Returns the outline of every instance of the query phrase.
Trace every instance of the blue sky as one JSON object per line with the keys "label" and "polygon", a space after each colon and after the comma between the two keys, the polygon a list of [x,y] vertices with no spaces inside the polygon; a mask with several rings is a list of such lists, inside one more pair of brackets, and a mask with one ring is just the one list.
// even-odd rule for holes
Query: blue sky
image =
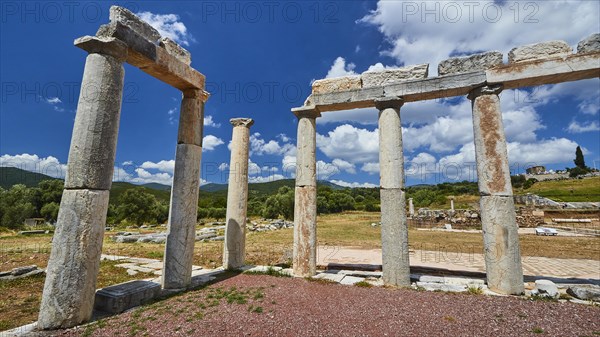
{"label": "blue sky", "polygon": [[[430,63],[430,76],[436,76],[438,62],[451,56],[495,49],[505,54],[515,46],[550,40],[563,40],[575,48],[579,40],[600,31],[599,2],[482,2],[477,5],[466,2],[406,2],[399,1],[283,2],[154,1],[150,2],[118,2],[152,23],[164,35],[174,38],[192,53],[192,66],[205,75],[211,97],[206,104],[202,177],[206,182],[226,183],[231,133],[230,117],[254,117],[251,141],[250,181],[258,182],[292,177],[295,159],[296,119],[289,110],[304,103],[314,79],[357,74],[370,69]],[[1,3],[0,75],[1,79],[0,156],[1,166],[13,166],[61,177],[64,173],[86,53],[72,45],[74,38],[95,33],[99,25],[107,23],[110,2],[5,2]],[[583,147],[588,166],[600,166],[600,80],[594,79],[531,89],[504,91],[501,98],[510,159],[515,173],[523,172],[526,166],[538,163],[554,170],[572,166],[577,144]],[[125,65],[125,87],[114,179],[138,183],[155,182],[171,184],[180,100],[180,92],[131,66]],[[406,104],[401,110],[408,184],[475,179],[472,126],[469,102],[464,98]],[[378,186],[377,112],[373,109],[324,113],[318,120],[318,177],[349,186]]]}

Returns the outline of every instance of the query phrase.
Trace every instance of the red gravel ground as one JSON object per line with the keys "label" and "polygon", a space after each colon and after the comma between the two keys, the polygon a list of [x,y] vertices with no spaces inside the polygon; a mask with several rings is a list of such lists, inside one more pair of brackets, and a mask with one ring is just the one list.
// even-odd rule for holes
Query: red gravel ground
{"label": "red gravel ground", "polygon": [[89,326],[60,332],[60,336],[319,336],[595,336],[600,335],[600,308],[580,304],[525,300],[517,297],[494,297],[479,295],[418,291],[409,289],[369,288],[320,283],[301,279],[241,274],[199,290],[190,292],[95,323]]}

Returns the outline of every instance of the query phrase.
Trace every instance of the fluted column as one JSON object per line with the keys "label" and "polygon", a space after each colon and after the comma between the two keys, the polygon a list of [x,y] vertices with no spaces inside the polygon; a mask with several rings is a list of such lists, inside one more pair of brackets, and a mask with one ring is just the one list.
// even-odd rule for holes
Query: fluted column
{"label": "fluted column", "polygon": [[410,274],[408,240],[408,232],[404,186],[404,161],[402,143],[402,132],[400,114],[400,108],[403,104],[403,99],[396,97],[391,97],[375,101],[376,106],[379,110],[379,133],[380,191],[381,215],[382,257],[383,280],[385,284],[397,286],[410,286]]}
{"label": "fluted column", "polygon": [[248,195],[248,167],[250,127],[255,123],[251,118],[235,118],[230,120],[233,128],[231,147],[230,170],[229,175],[224,248],[223,261],[224,268],[229,269],[235,269],[243,266],[245,261],[245,239]]}
{"label": "fluted column", "polygon": [[481,194],[480,203],[484,245],[484,252],[488,287],[493,291],[506,294],[519,294],[524,292],[523,276],[519,246],[518,227],[516,220],[505,135],[503,127],[499,95],[502,89],[500,85],[479,87],[469,94],[472,104],[475,149],[476,157],[479,189]]}
{"label": "fluted column", "polygon": [[48,265],[38,320],[38,328],[43,329],[51,329],[71,327],[90,320],[93,309],[97,276],[99,268],[108,203],[113,174],[124,80],[124,72],[123,63],[127,55],[127,46],[122,42],[113,38],[84,37],[76,40],[75,45],[89,52],[86,60],[69,153],[66,178]]}
{"label": "fluted column", "polygon": [[202,149],[204,103],[207,99],[207,94],[200,90],[187,90],[183,92],[180,114],[174,174],[172,185],[167,237],[163,265],[162,288],[169,290],[179,290],[187,288],[191,281],[191,276],[197,217],[200,177],[200,169]]}
{"label": "fluted column", "polygon": [[317,185],[316,162],[316,118],[321,116],[315,108],[300,108],[291,110],[298,118],[297,152],[296,165],[295,200],[294,209],[294,235],[293,258],[293,272],[295,276],[306,277],[316,274],[316,230],[317,208]]}

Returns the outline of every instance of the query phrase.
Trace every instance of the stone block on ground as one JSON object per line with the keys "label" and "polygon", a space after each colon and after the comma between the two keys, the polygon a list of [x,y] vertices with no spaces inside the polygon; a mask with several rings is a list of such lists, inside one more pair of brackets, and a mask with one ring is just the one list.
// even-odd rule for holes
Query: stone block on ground
{"label": "stone block on ground", "polygon": [[152,42],[155,42],[161,38],[161,36],[159,32],[149,24],[127,9],[119,6],[111,6],[109,16],[110,22],[120,22],[125,25],[129,27],[146,39]]}
{"label": "stone block on ground", "polygon": [[543,280],[536,280],[535,283],[535,288],[532,292],[531,291],[532,295],[545,296],[549,297],[556,298],[560,295],[559,294],[558,288],[555,283],[549,280],[545,280],[541,279]]}
{"label": "stone block on ground", "polygon": [[596,285],[573,285],[568,288],[567,291],[568,294],[578,299],[583,300],[587,300],[600,301],[600,286]]}
{"label": "stone block on ground", "polygon": [[135,280],[108,287],[97,291],[95,297],[94,309],[97,310],[109,313],[120,313],[128,309],[141,305],[150,301],[158,296],[160,292],[160,284],[155,282],[139,280]]}
{"label": "stone block on ground", "polygon": [[503,63],[503,54],[497,51],[492,51],[490,52],[481,53],[460,57],[454,57],[440,62],[438,66],[438,75],[441,76],[445,75],[470,72],[492,68],[492,67]]}
{"label": "stone block on ground", "polygon": [[340,284],[347,285],[353,285],[359,282],[365,281],[365,278],[352,276],[345,276],[340,282]]}
{"label": "stone block on ground", "polygon": [[600,52],[600,33],[596,33],[589,36],[578,43],[577,48],[577,53],[579,53]]}
{"label": "stone block on ground", "polygon": [[429,64],[421,64],[419,65],[415,65],[394,69],[385,69],[381,71],[368,71],[361,74],[362,84],[362,88],[382,86],[404,81],[428,78],[428,72]]}
{"label": "stone block on ground", "polygon": [[416,282],[417,287],[421,287],[428,291],[434,291],[457,292],[464,292],[468,291],[466,286],[437,283],[423,282]]}
{"label": "stone block on ground", "polygon": [[566,42],[557,40],[553,41],[544,42],[522,46],[514,48],[508,53],[508,62],[513,63],[525,61],[535,60],[558,56],[565,56],[572,53],[572,49]]}
{"label": "stone block on ground", "polygon": [[348,76],[344,77],[331,78],[316,80],[312,85],[312,94],[318,94],[334,92],[346,91],[350,90],[361,89],[362,85],[361,76]]}
{"label": "stone block on ground", "polygon": [[325,272],[321,273],[320,273],[312,277],[312,278],[317,279],[329,280],[330,281],[340,283],[344,277],[346,277],[346,275],[341,274],[337,274]]}

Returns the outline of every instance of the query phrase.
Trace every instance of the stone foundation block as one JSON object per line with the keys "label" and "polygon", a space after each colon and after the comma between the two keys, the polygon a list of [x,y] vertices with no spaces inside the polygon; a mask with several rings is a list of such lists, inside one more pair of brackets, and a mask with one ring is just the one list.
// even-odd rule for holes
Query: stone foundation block
{"label": "stone foundation block", "polygon": [[160,284],[150,281],[134,280],[98,290],[95,295],[94,309],[97,310],[113,314],[124,312],[126,310],[149,302],[160,295]]}

